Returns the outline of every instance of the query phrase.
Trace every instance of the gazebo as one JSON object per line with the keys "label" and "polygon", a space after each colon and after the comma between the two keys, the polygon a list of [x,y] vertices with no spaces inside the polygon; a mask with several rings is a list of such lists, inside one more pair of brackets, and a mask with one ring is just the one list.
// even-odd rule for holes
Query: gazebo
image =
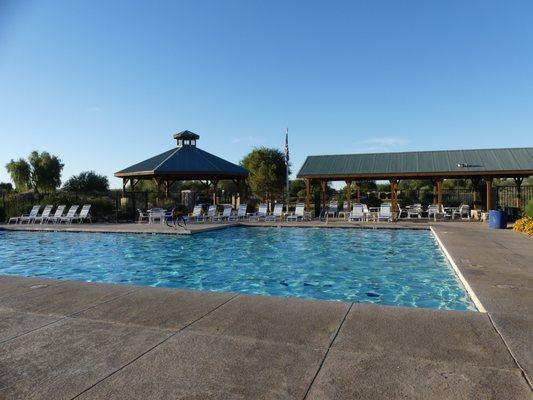
{"label": "gazebo", "polygon": [[241,193],[243,193],[244,180],[248,177],[248,171],[242,167],[225,160],[198,148],[197,143],[200,136],[187,129],[172,136],[178,142],[176,147],[117,172],[113,175],[123,179],[123,191],[125,192],[128,182],[133,193],[136,184],[141,180],[151,180],[155,182],[159,191],[162,185],[168,197],[172,184],[181,181],[198,181],[205,185],[206,189],[213,188],[213,205],[217,202],[216,195],[218,182],[222,180],[231,180],[238,186]]}
{"label": "gazebo", "polygon": [[432,180],[434,187],[434,204],[442,204],[442,184],[444,179],[470,179],[476,185],[483,179],[486,189],[486,210],[493,208],[492,189],[493,178],[514,178],[519,194],[523,179],[533,174],[533,148],[514,148],[463,150],[433,151],[405,152],[308,156],[297,176],[306,182],[306,203],[309,208],[311,183],[320,183],[325,206],[326,187],[329,181],[346,181],[347,203],[350,208],[352,183],[355,185],[357,195],[356,202],[360,201],[359,182],[367,180],[388,180],[391,186],[391,200],[394,210],[396,210],[399,180],[408,179],[425,179]]}

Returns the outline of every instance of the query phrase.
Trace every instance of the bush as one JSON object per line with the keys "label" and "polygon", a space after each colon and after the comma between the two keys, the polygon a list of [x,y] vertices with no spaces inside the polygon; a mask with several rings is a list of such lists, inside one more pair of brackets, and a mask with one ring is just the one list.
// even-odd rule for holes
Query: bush
{"label": "bush", "polygon": [[1,206],[0,208],[0,223],[6,220],[6,215],[5,211]]}
{"label": "bush", "polygon": [[523,214],[529,217],[533,218],[533,199],[530,199],[525,208],[525,213]]}
{"label": "bush", "polygon": [[528,216],[525,217],[516,221],[513,225],[513,230],[516,231],[525,233],[531,236],[533,235],[533,218]]}

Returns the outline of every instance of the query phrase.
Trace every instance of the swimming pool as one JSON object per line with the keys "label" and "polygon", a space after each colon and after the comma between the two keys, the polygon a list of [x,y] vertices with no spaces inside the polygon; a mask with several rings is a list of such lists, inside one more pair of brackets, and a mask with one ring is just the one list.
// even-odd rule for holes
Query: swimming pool
{"label": "swimming pool", "polygon": [[475,310],[475,306],[461,284],[430,231],[299,228],[279,228],[237,227],[187,236],[43,232],[16,232],[0,231],[0,273],[28,276],[143,285],[214,291],[222,291],[331,300],[338,300],[441,309],[462,310]]}

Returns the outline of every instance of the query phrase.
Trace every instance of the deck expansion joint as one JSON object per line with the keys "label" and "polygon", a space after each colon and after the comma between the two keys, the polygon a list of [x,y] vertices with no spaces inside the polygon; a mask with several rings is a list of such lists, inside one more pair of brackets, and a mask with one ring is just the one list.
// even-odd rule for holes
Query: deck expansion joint
{"label": "deck expansion joint", "polygon": [[85,393],[112,376],[121,371],[141,358],[183,331],[191,325],[197,322],[208,315],[215,311],[235,298],[240,295],[238,293],[223,302],[212,309],[181,328],[171,333],[165,338],[137,356],[130,361],[105,376],[70,399],[73,400],[78,398]]}
{"label": "deck expansion joint", "polygon": [[330,350],[338,335],[348,315],[353,306],[353,301],[348,308],[341,321],[332,339],[329,344],[316,372],[307,389],[303,398],[305,400],[308,396],[312,387],[322,368],[328,355]]}
{"label": "deck expansion joint", "polygon": [[526,381],[532,392],[533,392],[533,383],[530,379],[523,367],[521,365],[502,334],[496,326],[494,322],[490,313],[487,313],[488,318],[493,328],[502,341],[504,345],[509,353],[515,364],[516,368],[520,370],[522,376]]}

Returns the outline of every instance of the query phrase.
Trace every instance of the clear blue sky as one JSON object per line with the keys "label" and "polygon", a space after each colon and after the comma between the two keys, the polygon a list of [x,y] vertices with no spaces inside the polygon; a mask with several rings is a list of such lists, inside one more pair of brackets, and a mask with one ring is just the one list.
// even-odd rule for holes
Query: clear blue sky
{"label": "clear blue sky", "polygon": [[121,185],[112,175],[115,171],[175,146],[172,133],[186,128],[202,135],[198,146],[236,163],[255,146],[284,147],[284,127],[289,126],[293,172],[297,172],[307,155],[406,150],[533,146],[533,1],[381,1],[377,2],[199,1],[22,1],[0,0],[0,182],[9,180],[4,166],[10,159],[28,155],[34,149],[58,155],[65,164],[63,179],[87,169],[108,175],[113,188]]}

